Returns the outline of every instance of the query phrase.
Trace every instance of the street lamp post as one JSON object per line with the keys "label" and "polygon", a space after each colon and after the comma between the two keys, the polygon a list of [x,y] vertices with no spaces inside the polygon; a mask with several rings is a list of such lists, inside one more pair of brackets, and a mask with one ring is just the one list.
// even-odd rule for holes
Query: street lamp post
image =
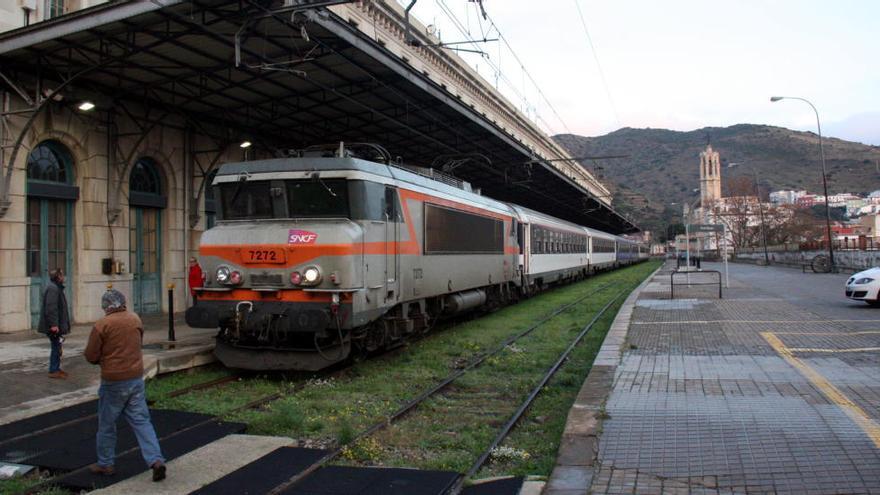
{"label": "street lamp post", "polygon": [[830,211],[826,174],[826,165],[823,145],[821,131],[821,126],[818,112],[816,108],[811,102],[804,98],[787,96],[774,96],[770,98],[770,102],[776,102],[785,99],[793,99],[805,102],[812,108],[816,116],[818,133],[822,171],[823,192],[825,196],[826,230],[828,241],[829,258],[831,269],[834,270],[835,264],[834,260],[833,241],[831,232]]}
{"label": "street lamp post", "polygon": [[755,192],[758,203],[761,225],[761,230],[763,243],[763,247],[765,259],[765,263],[768,267],[770,264],[768,252],[767,241],[762,199],[760,195],[760,191],[758,185],[758,179],[757,170],[753,169],[754,178],[755,184]]}

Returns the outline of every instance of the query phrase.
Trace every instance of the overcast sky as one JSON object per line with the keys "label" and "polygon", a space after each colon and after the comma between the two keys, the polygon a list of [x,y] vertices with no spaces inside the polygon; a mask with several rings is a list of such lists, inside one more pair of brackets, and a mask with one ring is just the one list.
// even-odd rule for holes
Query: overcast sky
{"label": "overcast sky", "polygon": [[[504,77],[498,77],[499,88],[550,133],[570,132],[590,136],[605,134],[621,127],[649,127],[682,130],[746,123],[765,124],[815,131],[815,117],[808,105],[797,101],[769,102],[770,95],[804,96],[818,106],[824,134],[880,146],[880,0],[747,0],[725,1],[685,0],[484,0],[484,7],[551,105],[546,103],[502,41],[480,44],[489,56],[462,54],[490,82],[497,80],[493,66],[501,67]],[[445,43],[465,40],[442,7],[446,6],[474,38],[482,38],[481,28],[497,37],[488,22],[479,17],[476,3],[466,0],[419,0],[412,12],[425,24],[435,25]],[[578,12],[579,5],[595,49],[596,58],[590,48]]]}

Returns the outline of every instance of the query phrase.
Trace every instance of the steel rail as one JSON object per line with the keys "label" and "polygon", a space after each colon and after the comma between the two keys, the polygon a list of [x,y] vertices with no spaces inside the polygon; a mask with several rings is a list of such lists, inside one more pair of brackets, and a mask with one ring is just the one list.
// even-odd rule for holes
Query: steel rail
{"label": "steel rail", "polygon": [[[310,381],[305,380],[296,384],[288,390],[267,395],[208,418],[159,438],[160,442],[174,437],[183,433],[213,422],[224,422],[222,417],[242,411],[255,408],[284,397],[288,393],[294,393],[306,387]],[[36,494],[41,492],[41,491],[51,487],[57,478],[77,473],[84,472],[89,469],[88,465],[76,469],[68,472],[59,474],[25,490],[19,493]],[[316,375],[317,377],[326,378],[344,374],[350,368],[345,368],[334,371]],[[116,454],[117,458],[139,450],[141,446],[137,445],[136,446]],[[92,415],[84,419],[96,416]]]}
{"label": "steel rail", "polygon": [[184,388],[173,391],[167,394],[163,399],[173,398],[190,393],[190,392],[202,390],[215,387],[221,385],[237,380],[239,378],[236,374],[232,374],[213,380],[188,386]]}
{"label": "steel rail", "polygon": [[[94,413],[56,424],[6,439],[0,440],[0,446],[17,441],[33,437],[45,433],[76,424],[96,417],[98,413]],[[206,389],[232,381],[238,377],[235,375],[229,375],[218,379],[202,383],[195,384],[169,393],[165,398],[170,398],[179,396],[193,391]],[[148,404],[153,404],[156,400],[148,400]]]}
{"label": "steel rail", "polygon": [[[403,406],[381,423],[374,425],[316,462],[305,470],[270,492],[274,494],[295,484],[340,454],[346,446],[368,436],[401,417],[420,403],[456,379],[488,358],[504,349],[511,343],[527,335],[546,322],[587,298],[612,286],[614,282],[610,282],[558,308],[519,334],[508,338],[492,352],[483,354],[433,388]],[[242,405],[216,415],[192,425],[164,436],[159,440],[166,440],[182,433],[215,421],[222,421],[222,417],[242,411],[255,408],[282,398],[287,394],[297,392],[309,384],[307,380],[297,384],[284,392],[278,392],[261,397]],[[54,476],[18,493],[38,493],[42,490],[51,487],[56,478],[88,470],[88,465],[77,469]],[[347,367],[315,375],[320,378],[332,378],[344,375],[351,367]],[[42,431],[52,430],[58,427],[65,426],[96,417],[97,413],[48,428]],[[127,450],[116,453],[118,457],[137,451],[140,446],[135,446]],[[208,385],[230,377],[223,378],[195,386],[204,385],[204,388],[215,385]],[[190,391],[184,392],[182,388],[179,396]],[[386,357],[389,353],[383,353],[382,357]],[[389,354],[394,355],[394,348]]]}
{"label": "steel rail", "polygon": [[558,308],[520,333],[509,337],[492,350],[479,355],[462,368],[452,373],[413,399],[403,405],[384,419],[355,436],[348,442],[344,443],[286,481],[278,485],[267,493],[271,495],[277,495],[298,483],[302,480],[340,455],[347,446],[371,435],[395,422],[429,398],[469,371],[477,367],[487,359],[501,352],[514,342],[528,335],[548,321],[589,297],[602,291],[613,285],[612,281]]}
{"label": "steel rail", "polygon": [[583,328],[572,342],[549,369],[538,383],[531,391],[529,395],[508,420],[491,444],[471,467],[454,485],[450,492],[456,495],[461,492],[465,480],[469,479],[479,471],[491,455],[493,450],[503,441],[549,381],[562,366],[568,357],[599,320],[628,290],[625,289],[621,291],[598,312],[587,325]]}

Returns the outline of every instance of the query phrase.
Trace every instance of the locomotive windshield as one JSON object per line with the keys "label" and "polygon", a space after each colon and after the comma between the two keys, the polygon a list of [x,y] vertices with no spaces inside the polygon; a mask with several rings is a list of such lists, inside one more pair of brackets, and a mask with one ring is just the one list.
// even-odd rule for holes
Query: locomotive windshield
{"label": "locomotive windshield", "polygon": [[240,182],[220,184],[220,193],[223,216],[225,220],[260,219],[268,219],[273,217],[273,210],[269,182]]}
{"label": "locomotive windshield", "polygon": [[328,217],[349,218],[348,188],[346,181],[341,179],[315,180],[287,180],[287,195],[288,217],[293,218]]}

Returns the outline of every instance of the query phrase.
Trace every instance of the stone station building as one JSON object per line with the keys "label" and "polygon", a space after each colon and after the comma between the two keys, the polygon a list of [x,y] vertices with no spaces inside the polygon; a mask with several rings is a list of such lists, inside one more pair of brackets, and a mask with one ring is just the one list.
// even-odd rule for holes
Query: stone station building
{"label": "stone station building", "polygon": [[454,53],[435,46],[439,41],[407,13],[394,1],[305,0],[301,2],[134,0],[64,6],[60,0],[26,11],[19,0],[0,0],[0,16],[12,22],[0,26],[0,332],[24,331],[37,323],[40,295],[50,268],[66,269],[66,290],[75,322],[86,323],[101,317],[100,296],[109,283],[126,294],[139,314],[168,312],[167,286],[174,283],[174,309],[180,311],[187,305],[187,258],[196,253],[201,233],[212,225],[216,209],[209,187],[212,172],[224,162],[283,156],[311,144],[345,142],[377,142],[408,163],[445,170],[482,188],[483,193],[611,232],[631,232],[635,226],[611,209],[609,191]]}

